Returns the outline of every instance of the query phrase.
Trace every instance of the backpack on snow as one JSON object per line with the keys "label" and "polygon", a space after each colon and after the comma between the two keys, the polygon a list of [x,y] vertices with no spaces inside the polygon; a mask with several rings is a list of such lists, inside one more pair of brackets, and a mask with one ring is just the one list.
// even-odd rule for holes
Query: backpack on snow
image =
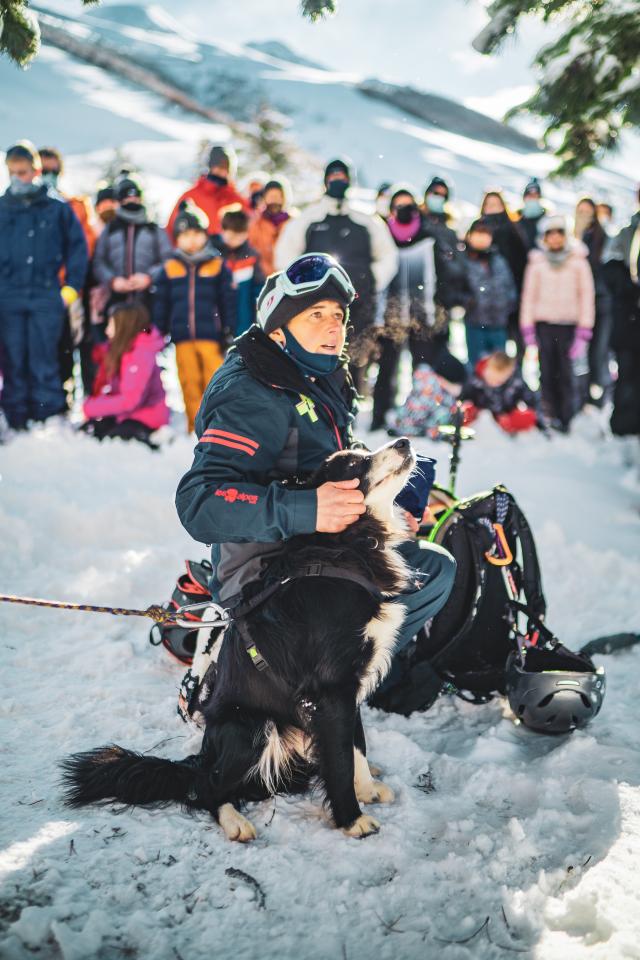
{"label": "backpack on snow", "polygon": [[[436,487],[433,492],[432,511],[438,510],[436,523],[425,538],[447,549],[455,558],[457,565],[454,585],[445,606],[400,656],[403,674],[394,684],[377,692],[369,701],[376,707],[403,714],[428,709],[445,687],[474,702],[485,702],[495,693],[505,694],[506,688],[505,662],[514,648],[514,628],[516,614],[504,581],[505,576],[512,576],[515,595],[524,593],[526,612],[532,618],[544,617],[546,606],[535,544],[529,524],[514,498],[504,486],[498,485],[490,491],[457,501],[448,492]],[[512,558],[507,564],[494,556],[498,524],[504,533],[505,553]]]}

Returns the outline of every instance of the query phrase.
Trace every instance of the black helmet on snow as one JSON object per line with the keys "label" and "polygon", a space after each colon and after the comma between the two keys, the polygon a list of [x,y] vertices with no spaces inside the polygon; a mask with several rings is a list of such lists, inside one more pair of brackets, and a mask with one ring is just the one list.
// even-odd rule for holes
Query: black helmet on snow
{"label": "black helmet on snow", "polygon": [[535,625],[542,642],[509,654],[506,665],[506,692],[513,714],[526,726],[538,732],[550,734],[568,733],[589,723],[600,711],[604,697],[606,684],[604,668],[596,666],[586,654],[574,652],[563,646],[537,618],[530,618],[530,626]]}

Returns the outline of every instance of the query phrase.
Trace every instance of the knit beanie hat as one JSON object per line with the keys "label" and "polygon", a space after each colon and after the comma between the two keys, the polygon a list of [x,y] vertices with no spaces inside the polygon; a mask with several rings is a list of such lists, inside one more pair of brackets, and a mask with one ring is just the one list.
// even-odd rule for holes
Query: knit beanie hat
{"label": "knit beanie hat", "polygon": [[444,188],[446,191],[446,200],[450,199],[450,188],[446,181],[440,177],[434,176],[431,180],[427,186],[425,190],[425,196],[430,193],[433,192],[435,187]]}
{"label": "knit beanie hat", "polygon": [[337,158],[330,161],[326,166],[324,173],[324,179],[325,185],[330,174],[338,172],[343,173],[350,182],[351,180],[351,171],[349,166],[345,160]]}
{"label": "knit beanie hat", "polygon": [[539,198],[542,194],[541,186],[539,181],[536,177],[532,177],[527,183],[523,191],[523,198],[530,194],[535,193]]}
{"label": "knit beanie hat", "polygon": [[104,185],[97,190],[95,204],[97,205],[104,201],[111,200],[116,200],[116,192],[113,185]]}
{"label": "knit beanie hat", "polygon": [[232,159],[233,159],[231,150],[215,144],[211,149],[209,155],[209,167],[215,167],[219,166],[225,168],[230,172],[232,167]]}
{"label": "knit beanie hat", "polygon": [[551,231],[560,231],[566,233],[567,231],[566,220],[562,215],[555,214],[544,217],[538,222],[538,234],[542,236]]}
{"label": "knit beanie hat", "polygon": [[276,273],[268,277],[259,295],[257,302],[258,321],[266,334],[286,325],[291,319],[320,301],[328,299],[337,301],[345,312],[345,324],[348,320],[348,311],[349,303],[344,290],[331,276],[317,289],[296,297],[286,295],[280,300],[264,322],[260,319],[261,307],[269,308],[270,297],[274,299],[277,294],[276,284],[279,274]]}
{"label": "knit beanie hat", "polygon": [[173,228],[174,237],[188,230],[199,230],[204,232],[208,232],[209,221],[206,215],[203,211],[188,200],[183,200],[180,204],[178,213],[174,221]]}
{"label": "knit beanie hat", "polygon": [[132,197],[142,198],[143,192],[141,187],[137,181],[130,177],[124,177],[115,183],[116,198],[119,202]]}

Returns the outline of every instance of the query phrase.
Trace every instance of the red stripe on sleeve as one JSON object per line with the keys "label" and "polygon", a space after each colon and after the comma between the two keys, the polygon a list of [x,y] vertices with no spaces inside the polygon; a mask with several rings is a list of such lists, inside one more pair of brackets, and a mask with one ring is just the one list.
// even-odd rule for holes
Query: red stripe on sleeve
{"label": "red stripe on sleeve", "polygon": [[256,450],[242,444],[216,437],[206,437],[202,436],[200,443],[212,443],[239,450],[251,456],[255,456]]}
{"label": "red stripe on sleeve", "polygon": [[203,436],[213,436],[222,437],[242,443],[255,449],[256,451],[259,447],[259,444],[250,438],[230,432],[214,428],[205,430]]}

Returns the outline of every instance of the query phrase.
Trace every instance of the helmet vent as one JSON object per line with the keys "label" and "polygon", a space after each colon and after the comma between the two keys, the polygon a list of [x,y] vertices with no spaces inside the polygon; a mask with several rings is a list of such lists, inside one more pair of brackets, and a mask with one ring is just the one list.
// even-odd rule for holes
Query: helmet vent
{"label": "helmet vent", "polygon": [[554,695],[555,694],[551,693],[547,695],[538,703],[538,707],[542,708],[547,706],[551,701]]}

